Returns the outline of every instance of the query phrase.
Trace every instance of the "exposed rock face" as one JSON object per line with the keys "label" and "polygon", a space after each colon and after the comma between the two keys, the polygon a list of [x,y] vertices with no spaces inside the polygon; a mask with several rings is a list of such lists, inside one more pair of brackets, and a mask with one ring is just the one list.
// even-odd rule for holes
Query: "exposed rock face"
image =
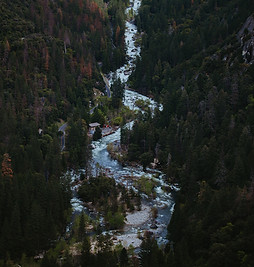
{"label": "exposed rock face", "polygon": [[254,61],[254,16],[252,15],[250,16],[249,16],[243,26],[240,30],[237,35],[237,37],[241,43],[242,49],[242,55],[244,59],[245,63],[252,64]]}

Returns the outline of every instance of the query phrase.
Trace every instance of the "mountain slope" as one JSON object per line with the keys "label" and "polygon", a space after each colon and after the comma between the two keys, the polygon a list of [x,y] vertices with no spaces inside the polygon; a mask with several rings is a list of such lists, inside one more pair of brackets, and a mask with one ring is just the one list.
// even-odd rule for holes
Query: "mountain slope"
{"label": "mountain slope", "polygon": [[[88,160],[87,135],[87,126],[90,121],[89,108],[89,103],[93,104],[93,87],[104,92],[104,84],[99,71],[98,61],[104,70],[107,71],[114,68],[124,60],[124,48],[122,43],[116,43],[113,50],[111,37],[118,25],[110,21],[108,11],[114,7],[118,13],[124,3],[115,8],[116,3],[109,7],[102,1],[60,1],[40,0],[36,1],[28,0],[23,1],[17,0],[12,1],[0,0],[0,160],[1,164],[0,181],[0,260],[9,258],[18,260],[24,252],[29,257],[49,248],[52,244],[51,240],[55,240],[64,233],[71,211],[70,199],[71,195],[69,181],[61,178],[62,172],[69,166],[74,167],[85,166]],[[58,129],[61,123],[70,119],[68,131],[73,141],[66,144],[70,151],[60,153],[60,133]],[[119,16],[117,22],[121,23],[124,18]],[[121,31],[117,37],[122,38]],[[116,61],[116,49],[118,53]]]}
{"label": "mountain slope", "polygon": [[253,266],[254,258],[251,244],[254,239],[254,233],[251,226],[254,218],[253,208],[254,112],[253,98],[254,87],[253,46],[253,1],[166,1],[143,1],[137,23],[143,33],[141,57],[138,61],[136,70],[132,76],[132,86],[144,94],[152,94],[155,98],[162,100],[164,108],[162,112],[157,111],[154,117],[145,122],[137,122],[130,136],[129,148],[142,145],[142,140],[146,141],[146,148],[135,154],[137,160],[142,159],[142,155],[149,152],[159,159],[161,166],[167,173],[168,181],[179,182],[181,189],[176,200],[175,210],[169,228],[169,237],[173,245],[166,252],[169,266]]}

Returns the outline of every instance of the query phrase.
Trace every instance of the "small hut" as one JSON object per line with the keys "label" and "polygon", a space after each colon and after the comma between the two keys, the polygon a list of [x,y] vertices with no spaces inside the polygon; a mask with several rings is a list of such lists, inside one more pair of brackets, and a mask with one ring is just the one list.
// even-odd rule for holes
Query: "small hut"
{"label": "small hut", "polygon": [[95,123],[90,123],[89,126],[89,133],[93,134],[96,128],[96,127],[100,126],[100,123],[94,122]]}

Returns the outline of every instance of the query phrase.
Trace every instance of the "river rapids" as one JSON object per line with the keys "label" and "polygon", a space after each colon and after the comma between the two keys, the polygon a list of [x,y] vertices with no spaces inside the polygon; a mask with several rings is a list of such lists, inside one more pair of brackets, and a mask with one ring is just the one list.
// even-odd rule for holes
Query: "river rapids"
{"label": "river rapids", "polygon": [[[97,141],[92,141],[92,166],[100,166],[107,171],[108,175],[114,178],[116,182],[121,184],[128,188],[132,187],[134,191],[138,191],[130,177],[137,179],[142,176],[153,179],[156,185],[154,189],[155,193],[153,197],[142,194],[142,206],[141,211],[136,211],[132,214],[127,214],[126,219],[126,225],[122,231],[104,231],[114,237],[115,243],[119,242],[126,247],[131,246],[138,248],[142,242],[139,238],[140,234],[147,230],[153,233],[159,245],[167,244],[167,226],[170,220],[174,207],[174,202],[171,191],[177,190],[177,187],[169,186],[164,179],[165,175],[158,170],[148,169],[145,173],[141,166],[134,167],[130,166],[123,167],[119,162],[111,158],[107,150],[107,145],[115,141],[120,142],[120,128],[114,133],[104,137]],[[128,61],[126,64],[115,71],[108,74],[109,85],[111,84],[113,75],[120,78],[123,83],[127,82],[132,70],[135,68],[135,60],[140,54],[140,47],[135,42],[137,34],[137,28],[133,21],[126,21],[125,38],[126,50]],[[139,109],[135,104],[136,100],[141,99],[148,102],[152,111],[157,105],[161,110],[163,106],[158,106],[156,102],[149,98],[131,90],[125,90],[124,104],[133,110]],[[77,197],[75,191],[78,188],[72,187],[73,193],[72,203],[73,213],[79,213],[85,209],[83,203]],[[141,0],[132,0],[129,6],[126,10],[127,15],[131,8],[136,15],[141,4]],[[156,219],[152,221],[151,212],[151,208],[157,208],[158,214]],[[78,178],[72,171],[71,175],[73,180]],[[130,122],[125,127],[131,128],[134,122]],[[103,217],[99,220],[103,223]]]}

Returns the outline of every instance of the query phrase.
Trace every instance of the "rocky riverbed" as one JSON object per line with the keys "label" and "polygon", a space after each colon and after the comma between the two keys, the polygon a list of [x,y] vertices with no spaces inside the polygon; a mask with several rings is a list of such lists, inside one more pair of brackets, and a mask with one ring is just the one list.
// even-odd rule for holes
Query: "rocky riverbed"
{"label": "rocky riverbed", "polygon": [[[111,236],[114,244],[120,243],[126,247],[131,245],[135,248],[139,247],[142,241],[142,237],[145,231],[153,232],[156,239],[160,245],[167,243],[167,226],[170,220],[174,207],[174,201],[171,192],[170,187],[165,180],[164,174],[157,170],[148,169],[145,173],[141,166],[124,166],[117,161],[111,158],[107,150],[108,144],[113,142],[120,143],[120,128],[111,134],[104,136],[100,140],[92,142],[92,155],[93,163],[92,163],[94,175],[98,166],[104,170],[106,174],[114,178],[116,182],[135,192],[139,191],[139,187],[137,181],[141,179],[149,180],[153,183],[152,194],[147,194],[142,191],[141,209],[137,210],[132,213],[128,212],[126,215],[124,228],[120,231],[104,231],[103,234],[107,234]],[[129,75],[134,67],[136,57],[140,55],[140,48],[135,41],[137,38],[137,29],[133,21],[126,21],[125,39],[127,50],[128,63],[116,70],[115,74],[120,77],[122,82],[127,82]],[[139,107],[135,104],[139,100],[147,103],[152,110],[157,106],[162,109],[155,101],[134,91],[125,90],[124,106],[125,105],[134,110],[139,110]],[[84,209],[89,215],[89,211],[76,196],[76,191],[79,185],[77,183],[73,188],[73,195],[72,204],[74,212],[79,212]],[[140,0],[135,0],[130,2],[130,6],[126,10],[127,13],[132,8],[135,14],[140,6]],[[108,75],[110,84],[112,81],[113,72]],[[126,123],[126,127],[131,128],[134,122]],[[156,216],[153,216],[153,209],[156,209]],[[103,219],[101,216],[100,221],[103,225]]]}

